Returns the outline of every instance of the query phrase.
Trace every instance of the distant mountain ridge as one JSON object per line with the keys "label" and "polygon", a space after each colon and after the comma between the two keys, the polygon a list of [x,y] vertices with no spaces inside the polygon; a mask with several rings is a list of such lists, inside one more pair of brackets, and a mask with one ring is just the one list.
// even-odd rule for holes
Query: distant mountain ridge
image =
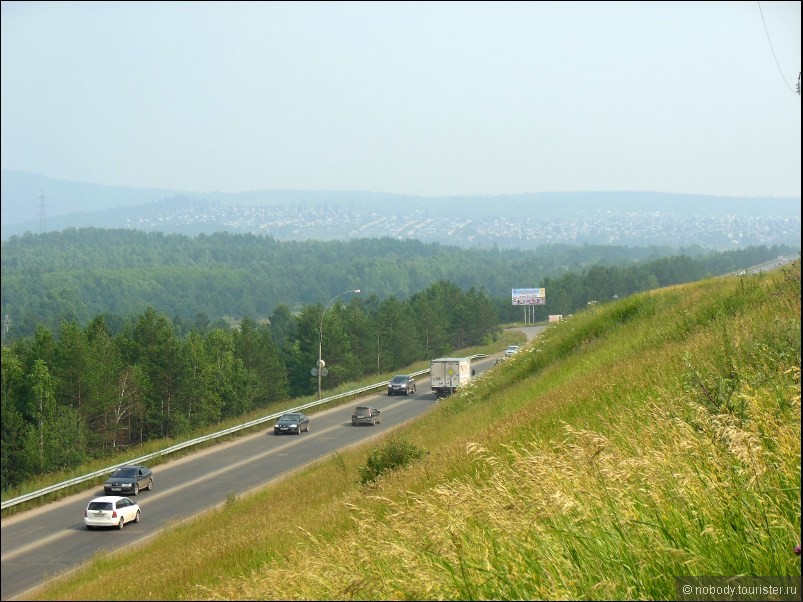
{"label": "distant mountain ridge", "polygon": [[716,249],[779,244],[800,247],[800,197],[719,197],[702,195],[627,191],[578,192],[549,192],[524,194],[429,197],[365,191],[324,191],[274,190],[233,193],[209,192],[204,193],[151,188],[127,188],[61,180],[14,170],[2,170],[2,239],[25,234],[85,227],[124,228],[194,235],[223,231],[262,234],[282,240],[373,238],[383,237],[404,238],[468,247],[532,249],[540,245],[560,243],[572,244],[665,245],[682,246],[696,244]]}

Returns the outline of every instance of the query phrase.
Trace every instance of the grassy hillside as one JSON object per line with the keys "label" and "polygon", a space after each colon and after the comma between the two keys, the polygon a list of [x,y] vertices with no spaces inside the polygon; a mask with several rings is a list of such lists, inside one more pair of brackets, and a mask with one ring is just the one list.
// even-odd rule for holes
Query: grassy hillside
{"label": "grassy hillside", "polygon": [[[590,309],[553,326],[520,353],[477,378],[471,387],[440,403],[414,425],[400,427],[382,441],[334,455],[259,492],[228,500],[225,507],[183,524],[136,549],[104,557],[36,594],[38,599],[219,599],[676,599],[674,576],[799,576],[801,516],[800,335],[800,262],[769,275],[709,280],[637,295]],[[423,457],[362,486],[367,459],[400,449],[422,451]]]}

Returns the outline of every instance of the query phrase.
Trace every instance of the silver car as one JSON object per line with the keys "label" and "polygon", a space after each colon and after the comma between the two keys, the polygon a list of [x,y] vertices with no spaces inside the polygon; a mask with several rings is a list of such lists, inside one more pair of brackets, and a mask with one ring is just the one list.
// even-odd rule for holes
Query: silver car
{"label": "silver car", "polygon": [[388,396],[397,395],[407,395],[414,394],[416,391],[415,379],[409,375],[396,375],[389,381],[387,390]]}

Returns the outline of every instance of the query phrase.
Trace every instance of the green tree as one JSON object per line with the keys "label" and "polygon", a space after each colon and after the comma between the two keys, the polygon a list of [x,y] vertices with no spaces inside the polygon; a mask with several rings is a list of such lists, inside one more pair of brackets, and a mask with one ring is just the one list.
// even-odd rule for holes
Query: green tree
{"label": "green tree", "polygon": [[207,348],[207,338],[198,331],[193,331],[188,336],[184,345],[184,351],[189,367],[189,375],[186,394],[188,400],[186,406],[187,413],[186,418],[191,427],[195,428],[212,424],[220,420],[222,415],[224,402],[215,384],[216,370],[212,351]]}
{"label": "green tree", "polygon": [[461,304],[462,292],[453,282],[441,280],[432,285],[414,300],[415,312],[419,330],[426,339],[427,356],[431,358],[446,354],[452,351],[460,340],[459,332],[467,318],[467,314],[462,311],[457,311]]}
{"label": "green tree", "polygon": [[25,447],[26,461],[32,465],[38,474],[65,468],[79,464],[84,458],[84,453],[80,443],[77,412],[71,408],[57,405],[55,398],[55,383],[43,360],[36,360],[32,370],[28,377],[30,389],[32,393],[31,404],[28,409],[32,420],[25,437]]}
{"label": "green tree", "polygon": [[235,356],[234,343],[232,332],[219,329],[214,329],[207,338],[208,351],[212,367],[211,390],[222,402],[223,417],[227,418],[241,415],[251,410],[253,406],[252,402],[254,397],[254,376],[247,371],[242,362]]}
{"label": "green tree", "polygon": [[332,305],[323,317],[322,328],[322,357],[326,362],[326,368],[328,372],[323,381],[327,388],[333,388],[344,382],[353,378],[355,374],[359,374],[358,362],[356,356],[351,347],[351,341],[347,327],[347,315],[342,302]]}
{"label": "green tree", "polygon": [[174,335],[170,322],[165,316],[157,313],[153,307],[148,307],[138,320],[134,330],[135,360],[144,375],[143,396],[147,422],[145,432],[151,437],[170,437],[178,434],[184,429],[186,413],[181,408],[181,389],[186,372],[178,341]]}
{"label": "green tree", "polygon": [[89,373],[93,364],[88,353],[88,347],[84,333],[76,322],[63,322],[58,340],[55,346],[53,372],[56,389],[56,400],[58,405],[73,408],[78,418],[79,441],[81,449],[86,449],[82,436],[83,431],[81,418],[84,414],[83,406],[89,393],[88,388]]}
{"label": "green tree", "polygon": [[480,345],[494,339],[496,332],[498,318],[494,305],[483,290],[471,289],[461,296],[461,306],[465,327],[464,331],[465,337],[461,347]]}
{"label": "green tree", "polygon": [[278,346],[274,340],[271,330],[271,326],[267,324],[258,324],[248,316],[241,321],[239,330],[234,332],[235,354],[243,365],[254,377],[254,401],[256,405],[263,407],[274,401],[286,398],[289,393],[287,370]]}
{"label": "green tree", "polygon": [[299,341],[299,331],[298,320],[290,311],[289,307],[281,303],[270,317],[270,332],[279,352],[281,364],[284,368],[287,394],[293,398],[308,393],[308,376],[313,365],[306,364]]}
{"label": "green tree", "polygon": [[51,376],[44,361],[38,358],[34,363],[32,370],[28,377],[31,398],[27,413],[32,420],[31,436],[28,448],[29,461],[33,462],[36,472],[41,473],[47,471],[48,465],[45,451],[45,443],[49,429],[52,428],[56,406],[54,392],[54,384]]}
{"label": "green tree", "polygon": [[103,414],[103,423],[104,447],[114,452],[125,449],[130,445],[141,443],[146,440],[152,438],[151,433],[145,430],[148,424],[145,418],[146,413],[142,390],[146,388],[144,384],[147,380],[139,366],[124,366],[121,370],[117,371],[112,382],[114,387],[108,403]]}
{"label": "green tree", "polygon": [[449,349],[448,336],[450,324],[446,318],[449,314],[450,306],[439,292],[440,284],[435,284],[412,296],[410,300],[412,313],[415,317],[418,336],[424,358],[432,358],[440,356]]}
{"label": "green tree", "polygon": [[141,383],[143,377],[134,365],[126,365],[120,349],[121,344],[130,346],[129,340],[121,335],[116,341],[107,327],[104,316],[98,316],[85,328],[88,361],[92,369],[88,371],[86,401],[83,405],[85,419],[89,428],[87,435],[89,449],[97,449],[112,453],[143,440],[143,413]]}
{"label": "green tree", "polygon": [[404,358],[410,356],[415,347],[415,330],[411,317],[407,312],[406,304],[395,297],[390,297],[381,301],[373,315],[374,327],[371,331],[374,337],[372,346],[377,372],[391,371],[404,363]]}
{"label": "green tree", "polygon": [[0,485],[3,491],[22,482],[29,474],[25,469],[25,455],[24,442],[26,423],[19,408],[20,394],[25,385],[25,381],[22,363],[15,353],[11,348],[2,346],[2,377],[0,381],[0,414],[2,418],[0,422]]}

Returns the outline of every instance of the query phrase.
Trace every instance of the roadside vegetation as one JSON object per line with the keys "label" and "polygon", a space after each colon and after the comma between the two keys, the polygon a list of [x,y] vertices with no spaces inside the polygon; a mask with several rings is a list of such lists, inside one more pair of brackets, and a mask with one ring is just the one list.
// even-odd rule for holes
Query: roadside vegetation
{"label": "roadside vegetation", "polygon": [[332,455],[257,492],[230,497],[223,506],[167,530],[156,539],[119,553],[99,555],[93,562],[29,596],[41,600],[286,600],[677,599],[675,576],[800,576],[800,557],[795,554],[801,534],[800,261],[781,270],[754,276],[712,279],[641,293],[611,303],[600,303],[550,326],[541,336],[412,423],[400,426],[379,441]]}
{"label": "roadside vegetation", "polygon": [[[46,473],[26,480],[2,497],[11,499],[34,492],[102,470],[134,460],[201,437],[224,431],[255,420],[315,401],[318,395],[301,397],[274,402],[268,406],[222,422],[192,431],[180,437],[155,439],[114,455],[103,456],[70,468]],[[109,475],[105,473],[91,481],[83,481],[79,483],[10,507],[2,511],[3,519],[10,516],[103,484]],[[223,436],[176,451],[169,455],[160,456],[147,461],[150,467],[174,460],[186,454],[195,453],[201,449],[219,444],[228,440],[266,429],[271,425],[264,423],[248,429],[239,430],[229,435]],[[460,350],[461,354],[469,355],[494,353],[508,342],[521,344],[526,337],[515,329],[515,322],[502,327],[515,330],[502,330],[496,342]],[[327,397],[333,397],[388,381],[396,372],[366,376],[362,380],[343,383],[325,393]],[[339,397],[335,400],[304,410],[309,415],[337,406],[351,404],[351,397]],[[429,367],[429,362],[421,361],[401,369],[398,373],[416,372]]]}
{"label": "roadside vegetation", "polygon": [[167,316],[149,307],[128,329],[113,335],[102,315],[82,330],[76,322],[64,322],[57,336],[40,327],[36,336],[2,347],[2,386],[0,396],[2,415],[0,485],[4,501],[19,495],[29,481],[97,461],[110,465],[122,463],[121,456],[140,457],[139,451],[154,441],[186,440],[193,433],[262,411],[314,394],[319,380],[311,372],[323,350],[329,369],[321,385],[328,392],[345,383],[370,378],[459,349],[492,344],[499,336],[498,320],[489,297],[476,290],[464,292],[448,282],[439,282],[411,300],[361,301],[355,293],[346,306],[338,296],[327,305],[307,306],[296,315],[278,307],[269,324],[243,318],[238,328],[199,329],[181,336]]}

